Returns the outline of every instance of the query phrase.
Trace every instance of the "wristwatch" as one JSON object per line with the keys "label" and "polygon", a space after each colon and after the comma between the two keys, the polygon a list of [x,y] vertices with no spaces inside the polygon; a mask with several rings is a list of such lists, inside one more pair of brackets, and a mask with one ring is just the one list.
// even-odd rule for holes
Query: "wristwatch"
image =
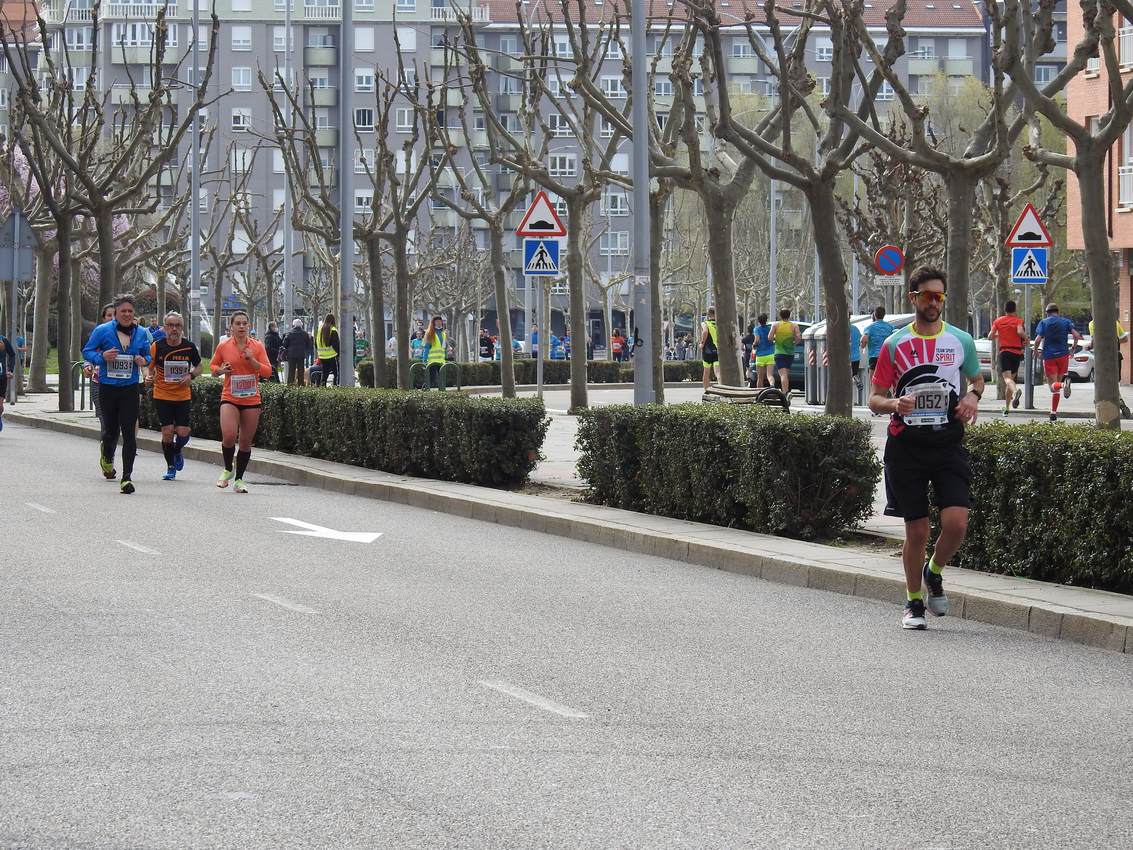
{"label": "wristwatch", "polygon": [[971,394],[975,394],[977,396],[977,400],[982,400],[982,393],[978,392],[974,389],[970,389],[969,391]]}

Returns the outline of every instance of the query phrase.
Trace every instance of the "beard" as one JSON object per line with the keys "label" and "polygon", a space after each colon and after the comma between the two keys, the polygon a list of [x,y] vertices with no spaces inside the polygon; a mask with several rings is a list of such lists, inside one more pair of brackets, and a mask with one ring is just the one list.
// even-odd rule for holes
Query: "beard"
{"label": "beard", "polygon": [[927,323],[933,323],[939,320],[941,316],[942,310],[940,306],[934,304],[926,306],[917,306],[915,309],[915,314],[920,321]]}

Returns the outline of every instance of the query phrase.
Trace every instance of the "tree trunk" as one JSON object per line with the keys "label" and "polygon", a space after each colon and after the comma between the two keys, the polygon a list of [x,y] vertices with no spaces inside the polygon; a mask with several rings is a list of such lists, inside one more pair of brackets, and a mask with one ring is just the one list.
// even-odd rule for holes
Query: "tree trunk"
{"label": "tree trunk", "polygon": [[36,279],[34,300],[32,341],[27,391],[31,393],[45,393],[50,392],[46,379],[46,369],[50,345],[48,330],[51,311],[53,253],[49,248],[42,247],[35,249],[36,265]]}
{"label": "tree trunk", "polygon": [[1094,326],[1093,344],[1095,356],[1095,412],[1098,428],[1120,430],[1119,386],[1116,297],[1106,218],[1107,212],[1102,159],[1091,154],[1077,156],[1075,171],[1079,184],[1085,257],[1090,280],[1091,303]]}
{"label": "tree trunk", "polygon": [[224,332],[222,315],[223,307],[223,281],[224,273],[220,264],[216,264],[212,282],[213,286],[213,321],[212,350],[215,351]]}
{"label": "tree trunk", "polygon": [[969,330],[970,272],[970,239],[973,209],[975,205],[975,192],[978,179],[967,171],[956,169],[945,174],[944,178],[948,193],[948,235],[946,251],[946,266],[948,295],[945,307],[946,322],[962,330]]}
{"label": "tree trunk", "polygon": [[650,283],[652,291],[652,314],[650,318],[650,337],[654,346],[653,377],[653,386],[655,402],[664,405],[664,356],[665,342],[662,329],[663,307],[661,272],[661,256],[664,240],[664,218],[671,191],[671,184],[667,180],[658,190],[649,193],[650,209]]}
{"label": "tree trunk", "polygon": [[99,249],[99,266],[100,272],[99,295],[99,307],[111,301],[117,294],[116,257],[116,251],[114,231],[114,213],[112,209],[104,207],[96,211],[95,218]]}
{"label": "tree trunk", "polygon": [[156,274],[157,304],[157,315],[158,323],[162,324],[167,311],[167,275],[163,267],[159,267]]}
{"label": "tree trunk", "polygon": [[808,193],[813,231],[816,241],[826,313],[826,338],[828,358],[828,376],[835,376],[833,380],[828,379],[825,408],[825,413],[829,415],[852,416],[852,384],[850,372],[850,352],[849,307],[846,292],[847,276],[841,252],[835,215],[834,179],[813,183]]}
{"label": "tree trunk", "polygon": [[[82,359],[83,331],[82,300],[82,273],[81,262],[70,257],[72,231],[68,229],[67,257],[70,293],[71,315],[71,346],[70,359],[74,362]],[[101,322],[101,312],[104,301],[96,305],[95,325]],[[61,264],[64,260],[61,244],[57,241],[59,259]],[[61,270],[60,275],[60,286],[63,279]],[[68,228],[72,224],[68,219]]]}
{"label": "tree trunk", "polygon": [[737,350],[737,331],[738,323],[734,267],[732,228],[734,208],[722,202],[718,196],[711,201],[702,195],[702,202],[708,227],[708,250],[716,314],[719,380],[722,385],[738,387],[742,385],[740,362]]}
{"label": "tree trunk", "polygon": [[608,362],[613,362],[613,352],[611,342],[613,328],[612,327],[611,287],[607,286],[602,288],[602,300],[603,322],[605,338],[605,360]]}
{"label": "tree trunk", "polygon": [[369,270],[370,288],[370,305],[371,343],[374,365],[375,387],[383,387],[386,371],[386,340],[384,315],[385,311],[384,292],[384,270],[382,266],[380,243],[377,237],[373,236],[366,239],[366,246]]}
{"label": "tree trunk", "polygon": [[71,219],[66,216],[56,221],[56,244],[58,260],[58,293],[57,297],[58,327],[57,334],[59,383],[58,388],[58,405],[60,412],[70,412],[74,410],[74,400],[71,368],[74,361],[71,355],[71,347],[78,341],[73,338],[73,314],[80,314],[79,303],[73,300],[71,246]]}
{"label": "tree trunk", "polygon": [[513,342],[507,281],[507,270],[504,252],[504,233],[501,221],[502,216],[496,218],[489,229],[490,247],[497,317],[498,335],[498,344],[500,348],[500,363],[502,394],[504,398],[514,398],[516,394],[513,349]]}
{"label": "tree trunk", "polygon": [[410,273],[406,251],[406,234],[399,231],[391,241],[395,270],[395,331],[397,338],[397,385],[399,389],[411,389],[410,375],[409,306]]}
{"label": "tree trunk", "polygon": [[[588,203],[576,195],[567,197],[568,213],[571,223],[567,239],[567,265],[572,339],[585,340],[586,303],[582,240]],[[588,407],[586,345],[572,345],[571,359],[571,392],[570,413]],[[540,340],[540,356],[544,356],[549,342],[548,328],[542,328]]]}

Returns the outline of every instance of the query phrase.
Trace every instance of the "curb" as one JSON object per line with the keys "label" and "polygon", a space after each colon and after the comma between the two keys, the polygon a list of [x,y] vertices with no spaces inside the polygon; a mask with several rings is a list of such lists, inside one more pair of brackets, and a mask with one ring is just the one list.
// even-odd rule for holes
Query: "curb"
{"label": "curb", "polygon": [[[836,563],[837,559],[854,557],[831,547],[617,509],[573,503],[476,486],[408,477],[261,449],[255,456],[257,470],[292,483],[561,536],[640,554],[651,555],[775,582],[892,603],[903,597],[904,581],[891,571],[872,566],[868,557],[856,558],[860,565]],[[1133,618],[1093,611],[1034,598],[1029,589],[1040,593],[1059,587],[1044,583],[958,569],[949,594],[952,616],[1133,655]],[[8,411],[5,416],[16,423],[89,438],[97,437],[97,429],[91,425]],[[212,441],[195,439],[184,451],[190,459],[215,463],[221,460],[219,445]],[[160,438],[145,430],[138,435],[138,446],[160,452]],[[1013,581],[1023,586],[1014,592],[974,586]],[[1093,590],[1103,599],[1112,596],[1124,603],[1124,597]],[[807,551],[810,558],[784,551],[790,549]]]}

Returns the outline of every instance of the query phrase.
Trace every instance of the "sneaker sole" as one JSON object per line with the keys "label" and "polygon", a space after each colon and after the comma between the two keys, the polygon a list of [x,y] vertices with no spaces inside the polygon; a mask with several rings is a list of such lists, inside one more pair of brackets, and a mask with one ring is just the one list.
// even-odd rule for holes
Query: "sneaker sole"
{"label": "sneaker sole", "polygon": [[927,624],[923,622],[919,624],[907,624],[903,622],[901,627],[905,630],[927,630]]}
{"label": "sneaker sole", "polygon": [[935,617],[944,617],[949,615],[950,611],[950,604],[947,599],[947,597],[944,597],[943,604],[943,611],[937,611],[932,609],[930,602],[926,600],[926,610]]}

